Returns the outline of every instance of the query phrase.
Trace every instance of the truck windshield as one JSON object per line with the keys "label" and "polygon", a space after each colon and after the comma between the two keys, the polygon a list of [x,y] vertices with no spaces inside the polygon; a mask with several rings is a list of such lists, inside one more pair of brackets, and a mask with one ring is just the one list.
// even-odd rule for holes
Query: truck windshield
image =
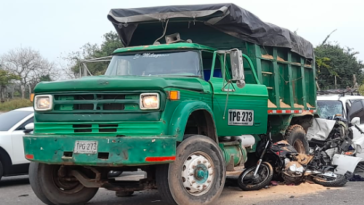
{"label": "truck windshield", "polygon": [[343,117],[343,107],[341,102],[340,101],[332,100],[318,100],[317,103],[320,113],[320,117],[326,119],[335,115],[336,114],[341,114]]}
{"label": "truck windshield", "polygon": [[110,76],[153,76],[168,75],[191,76],[197,76],[202,77],[201,72],[201,66],[200,56],[199,52],[195,51],[184,51],[182,52],[149,52],[137,53],[125,55],[117,55],[113,57],[109,65],[105,75]]}

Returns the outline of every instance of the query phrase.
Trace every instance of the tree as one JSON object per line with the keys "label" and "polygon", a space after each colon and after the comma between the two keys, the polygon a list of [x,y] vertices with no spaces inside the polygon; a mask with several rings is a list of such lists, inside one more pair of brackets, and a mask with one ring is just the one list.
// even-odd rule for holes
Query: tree
{"label": "tree", "polygon": [[12,81],[16,80],[20,80],[20,77],[14,74],[0,68],[0,95],[1,101],[4,101],[5,91],[8,85],[9,86],[12,82]]}
{"label": "tree", "polygon": [[40,76],[39,80],[40,82],[45,81],[52,81],[52,79],[49,74],[45,75]]}
{"label": "tree", "polygon": [[50,62],[41,56],[39,52],[34,50],[31,48],[20,48],[12,50],[0,57],[2,64],[3,69],[12,73],[16,75],[20,78],[21,94],[22,98],[25,98],[25,92],[27,85],[30,93],[32,88],[31,85],[32,84],[40,82],[40,78],[45,75],[52,76],[56,76],[57,73],[55,67],[54,63]]}
{"label": "tree", "polygon": [[335,77],[337,82],[338,87],[343,89],[349,87],[353,87],[353,75],[355,75],[358,82],[362,82],[364,78],[364,75],[362,71],[364,65],[361,61],[356,58],[357,53],[351,48],[346,47],[345,49],[338,44],[326,43],[315,48],[316,62],[318,82],[319,86],[323,89],[330,89],[334,87],[335,83]]}
{"label": "tree", "polygon": [[[71,77],[76,76],[79,74],[83,58],[84,59],[91,59],[109,56],[118,48],[123,47],[123,46],[117,33],[111,31],[103,35],[103,41],[100,46],[96,44],[92,44],[88,43],[81,47],[79,51],[70,53],[65,59],[69,62],[69,68],[65,70],[66,74]],[[100,62],[98,63],[87,63],[87,66],[92,75],[103,75],[109,63],[105,62]]]}

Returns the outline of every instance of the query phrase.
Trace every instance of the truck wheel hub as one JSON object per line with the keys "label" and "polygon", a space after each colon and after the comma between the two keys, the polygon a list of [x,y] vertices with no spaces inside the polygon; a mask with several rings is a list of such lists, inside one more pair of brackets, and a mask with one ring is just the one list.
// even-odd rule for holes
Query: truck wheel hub
{"label": "truck wheel hub", "polygon": [[205,153],[197,152],[190,155],[186,160],[183,165],[182,176],[183,185],[190,194],[195,195],[201,195],[207,192],[210,188],[213,182],[214,177],[213,176],[213,163],[210,157],[208,157]]}

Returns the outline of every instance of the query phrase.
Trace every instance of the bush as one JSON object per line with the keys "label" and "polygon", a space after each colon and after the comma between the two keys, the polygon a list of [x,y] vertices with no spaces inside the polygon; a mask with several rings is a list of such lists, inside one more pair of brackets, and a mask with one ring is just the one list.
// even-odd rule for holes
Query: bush
{"label": "bush", "polygon": [[33,101],[32,103],[29,99],[14,99],[7,101],[3,103],[0,103],[0,110],[1,112],[5,112],[13,110],[19,108],[28,107],[33,105]]}

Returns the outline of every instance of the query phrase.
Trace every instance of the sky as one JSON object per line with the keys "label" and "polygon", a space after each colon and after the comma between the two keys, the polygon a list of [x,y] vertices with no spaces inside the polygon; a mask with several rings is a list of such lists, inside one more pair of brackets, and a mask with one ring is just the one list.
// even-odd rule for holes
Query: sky
{"label": "sky", "polygon": [[253,13],[265,22],[269,22],[296,32],[309,41],[315,46],[320,44],[331,31],[338,29],[331,36],[329,41],[338,43],[342,46],[347,46],[359,52],[357,58],[364,61],[364,0],[348,0],[344,1],[330,0],[256,0],[245,1],[231,0],[186,0],[173,2],[169,0],[65,0],[58,1],[52,0],[0,0],[0,55],[18,47],[30,47],[40,52],[42,56],[55,63],[62,61],[60,57],[64,56],[68,53],[79,50],[81,46],[87,43],[101,43],[103,34],[115,30],[106,17],[111,8],[132,8],[169,5],[190,4],[229,3],[233,3]]}

